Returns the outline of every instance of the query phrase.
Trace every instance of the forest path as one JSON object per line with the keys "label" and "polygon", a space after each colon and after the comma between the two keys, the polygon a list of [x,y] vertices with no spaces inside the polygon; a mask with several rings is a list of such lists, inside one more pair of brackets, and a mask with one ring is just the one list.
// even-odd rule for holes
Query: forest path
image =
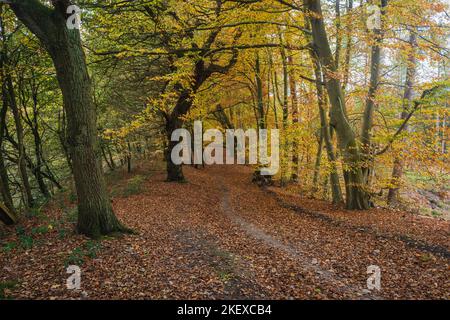
{"label": "forest path", "polygon": [[[327,286],[334,286],[342,294],[347,297],[367,299],[380,299],[379,293],[373,293],[364,286],[349,285],[332,269],[328,270],[321,268],[316,258],[312,259],[301,250],[301,245],[295,245],[291,243],[286,243],[267,233],[263,230],[255,225],[243,219],[238,210],[233,207],[230,191],[231,186],[226,185],[226,178],[230,176],[227,173],[222,179],[223,195],[222,206],[223,212],[233,223],[237,225],[249,235],[260,242],[260,245],[268,246],[276,250],[282,251],[296,260],[298,265],[304,270],[308,270],[317,276],[315,283]],[[264,210],[261,206],[265,206],[267,200],[263,202],[259,202],[259,207],[252,208],[252,211],[260,212]]]}
{"label": "forest path", "polygon": [[[16,287],[10,294],[16,298],[184,299],[310,299],[449,298],[449,260],[447,256],[410,245],[398,237],[379,237],[373,230],[385,233],[400,234],[409,239],[418,239],[422,242],[448,251],[448,222],[417,218],[405,213],[386,213],[381,211],[353,212],[331,208],[323,202],[285,194],[285,190],[278,188],[262,189],[251,182],[252,168],[245,166],[211,166],[204,169],[184,168],[188,183],[165,183],[165,173],[158,171],[144,181],[139,192],[133,195],[115,197],[113,201],[114,209],[121,220],[140,233],[117,239],[105,239],[100,242],[100,251],[92,257],[84,256],[80,266],[82,273],[82,290],[69,292],[65,286],[67,276],[64,265],[82,248],[86,251],[93,242],[73,233],[61,240],[57,228],[39,238],[39,244],[23,252],[0,253],[0,281],[17,281]],[[367,268],[373,264],[381,268],[381,291],[367,289]],[[319,212],[319,216],[298,210],[300,206],[308,206]],[[58,211],[49,209],[48,215],[53,219],[60,219]],[[144,168],[136,172],[145,176],[149,172]],[[28,229],[37,228],[37,220]]]}

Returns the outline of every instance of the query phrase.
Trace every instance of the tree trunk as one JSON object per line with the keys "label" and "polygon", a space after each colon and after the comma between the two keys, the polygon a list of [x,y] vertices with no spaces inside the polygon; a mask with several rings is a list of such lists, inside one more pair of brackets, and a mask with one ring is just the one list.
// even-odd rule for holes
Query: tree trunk
{"label": "tree trunk", "polygon": [[25,199],[25,204],[27,208],[31,208],[35,205],[34,200],[32,193],[27,170],[25,157],[24,134],[21,117],[17,104],[12,79],[9,74],[4,74],[7,88],[8,101],[12,112],[15,125],[17,138],[18,148],[18,168],[22,183],[22,188]]}
{"label": "tree trunk", "polygon": [[[25,123],[29,126],[34,139],[34,152],[36,161],[36,165],[32,164],[32,172],[35,177],[38,184],[39,189],[45,198],[49,198],[51,195],[49,190],[45,182],[44,177],[43,169],[45,160],[43,156],[41,136],[40,137],[38,118],[39,114],[38,109],[38,88],[35,83],[34,77],[31,81],[30,89],[33,103],[32,105],[33,117],[30,117],[27,108],[26,103],[23,99],[19,99],[23,107],[24,115],[23,119]],[[19,97],[24,97],[26,94],[26,90],[23,79],[18,79],[18,85]]]}
{"label": "tree trunk", "polygon": [[[289,83],[291,99],[291,105],[292,123],[294,130],[298,127],[299,123],[299,107],[297,91],[297,80],[295,76],[294,61],[291,53],[287,56],[288,65],[290,66],[289,73]],[[299,181],[300,158],[299,157],[299,138],[295,134],[292,141],[292,166],[293,164],[291,179],[294,183]]]}
{"label": "tree trunk", "polygon": [[[256,53],[255,58],[255,69],[256,95],[256,106],[257,123],[258,129],[267,129],[267,123],[266,114],[264,106],[264,90],[262,77],[261,62],[259,55],[259,53]],[[272,176],[263,176],[261,173],[261,169],[258,165],[253,175],[253,182],[256,182],[259,186],[272,184]],[[282,121],[287,124],[287,118]],[[283,110],[283,117],[285,117],[285,110]],[[287,82],[284,83],[287,84]]]}
{"label": "tree trunk", "polygon": [[129,141],[127,141],[127,172],[130,173],[132,172],[132,162],[131,164],[132,156],[132,150],[131,145]]}
{"label": "tree trunk", "polygon": [[[369,183],[369,178],[371,167],[372,158],[371,151],[371,133],[373,125],[373,116],[375,105],[375,100],[379,82],[380,74],[381,52],[381,46],[383,38],[383,34],[382,29],[374,29],[375,44],[371,47],[371,71],[369,88],[366,100],[366,104],[364,112],[362,124],[361,139],[363,158],[363,172],[365,185]],[[381,0],[381,11],[383,15],[387,4],[387,0]]]}
{"label": "tree trunk", "polygon": [[[345,57],[343,82],[343,86],[342,86],[344,93],[347,89],[350,75],[350,68],[351,54],[353,45],[352,30],[352,25],[349,23],[347,23],[346,30],[346,40]],[[348,0],[347,12],[346,12],[348,16],[350,14],[353,8],[353,0]]]}
{"label": "tree trunk", "polygon": [[70,154],[69,148],[67,144],[66,134],[65,136],[64,133],[60,132],[58,134],[59,141],[67,163],[70,172],[73,176],[73,169],[72,160]]}
{"label": "tree trunk", "polygon": [[[41,175],[53,183],[59,190],[63,189],[59,182],[58,182],[56,178],[51,171],[47,165],[47,172],[43,171],[40,171]],[[26,161],[27,168],[34,174],[35,174],[37,170],[35,165],[32,160],[27,154],[28,153],[24,153],[24,157]],[[7,134],[5,134],[5,138],[9,139],[8,140],[15,149],[18,150],[19,148],[18,142],[15,141],[12,137]],[[18,164],[18,159],[8,159],[11,161],[17,164]]]}
{"label": "tree trunk", "polygon": [[317,192],[318,188],[318,181],[320,173],[320,168],[322,159],[322,155],[323,147],[324,143],[323,130],[321,130],[319,140],[318,148],[316,156],[316,159],[314,167],[313,184],[313,192]]}
{"label": "tree trunk", "polygon": [[47,7],[35,0],[20,1],[13,0],[11,6],[17,16],[41,41],[50,55],[54,63],[58,80],[63,96],[64,107],[67,117],[67,123],[68,145],[73,167],[73,171],[78,201],[78,232],[94,238],[117,231],[127,231],[120,223],[113,212],[103,175],[97,134],[96,115],[92,97],[91,84],[86,64],[85,56],[81,44],[80,33],[78,29],[69,30],[66,25],[67,16],[66,11],[71,2],[66,0],[54,2],[54,9]]}
{"label": "tree trunk", "polygon": [[[179,96],[174,109],[170,114],[164,114],[166,122],[167,148],[166,147],[167,174],[167,181],[180,182],[185,181],[181,165],[177,165],[172,162],[171,155],[173,149],[177,144],[177,142],[171,142],[171,136],[173,131],[182,128],[183,124],[183,120],[182,117],[186,115],[192,107],[193,103],[192,97],[210,76],[215,73],[226,73],[237,61],[237,52],[235,51],[227,64],[223,66],[212,63],[210,63],[208,67],[205,66],[205,62],[202,58],[196,61],[194,69],[193,84],[189,87],[183,87],[180,83],[176,86],[179,91]],[[212,43],[217,35],[217,34],[214,30],[206,42],[206,47],[209,47]]]}
{"label": "tree trunk", "polygon": [[8,175],[7,171],[2,154],[0,154],[0,194],[3,201],[7,208],[11,211],[14,209],[12,197],[9,185]]}
{"label": "tree trunk", "polygon": [[284,186],[288,183],[289,178],[289,164],[292,150],[291,149],[290,140],[288,132],[289,120],[289,108],[288,103],[289,99],[288,95],[289,91],[289,79],[286,52],[283,41],[282,35],[280,32],[280,50],[282,62],[283,86],[282,114],[283,133],[282,137],[281,150],[281,185]]}
{"label": "tree trunk", "polygon": [[337,158],[335,152],[330,130],[330,126],[326,110],[326,99],[323,85],[322,81],[324,77],[321,71],[320,63],[317,59],[316,60],[311,52],[311,57],[314,68],[316,83],[317,96],[319,109],[319,113],[321,125],[321,135],[324,141],[327,152],[327,156],[331,166],[330,178],[331,182],[332,200],[334,204],[342,203],[343,201],[342,193],[336,162]]}
{"label": "tree trunk", "polygon": [[330,121],[331,125],[336,131],[338,139],[338,143],[344,162],[344,176],[346,176],[346,191],[347,189],[346,204],[348,209],[358,209],[363,210],[369,208],[369,199],[368,194],[365,188],[361,164],[361,155],[355,135],[348,121],[345,105],[345,101],[341,87],[340,80],[333,76],[337,71],[328,40],[323,19],[320,0],[304,0],[305,6],[313,13],[309,17],[312,33],[314,53],[316,57],[320,62],[321,67],[323,66],[326,79],[326,86],[331,106],[330,115]]}
{"label": "tree trunk", "polygon": [[44,160],[43,156],[42,145],[41,137],[39,132],[38,113],[38,92],[33,90],[33,120],[31,124],[30,122],[30,126],[34,139],[35,152],[36,162],[36,167],[35,176],[37,180],[39,188],[41,192],[45,198],[49,198],[51,195],[49,190],[44,180],[43,173]]}
{"label": "tree trunk", "polygon": [[[416,35],[413,30],[410,33],[409,43],[411,47],[411,50],[408,55],[406,76],[405,83],[405,88],[403,100],[403,109],[401,115],[401,119],[404,120],[408,115],[409,110],[411,106],[414,92],[413,89],[413,85],[415,80],[416,72],[416,67],[417,63],[415,53],[417,45],[416,39]],[[398,186],[403,174],[403,162],[401,156],[397,156],[394,160],[394,163],[391,181],[391,185],[395,186],[389,189],[387,201],[389,205],[393,205],[397,203],[398,199],[399,188]],[[405,127],[404,130],[408,128]]]}
{"label": "tree trunk", "polygon": [[83,51],[80,44],[78,32],[67,31],[62,33],[64,36],[58,42],[67,44],[67,48],[51,50],[57,73],[58,80],[63,93],[64,105],[67,116],[69,150],[71,157],[78,200],[78,231],[88,236],[95,237],[117,231],[122,231],[123,228],[112,211],[111,203],[107,192],[99,157],[99,147],[98,143],[95,110],[92,103],[91,88]]}
{"label": "tree trunk", "polygon": [[104,160],[111,171],[113,171],[114,170],[112,166],[109,161],[108,157],[107,157],[103,143],[101,145],[101,149],[103,157]]}
{"label": "tree trunk", "polygon": [[166,122],[166,131],[168,144],[167,146],[165,158],[166,158],[167,170],[167,181],[172,182],[182,182],[186,180],[183,174],[182,165],[178,165],[174,163],[171,156],[173,148],[179,143],[176,141],[171,141],[172,132],[182,127],[182,121],[177,117],[174,119],[169,117]]}
{"label": "tree trunk", "polygon": [[116,168],[116,166],[113,156],[110,145],[111,144],[107,143],[106,148],[107,154],[108,152],[109,159],[111,166],[112,170],[115,170]]}
{"label": "tree trunk", "polygon": [[4,96],[2,107],[0,111],[0,193],[2,197],[3,201],[8,209],[12,212],[14,211],[13,201],[10,188],[7,170],[4,162],[3,153],[3,147],[2,149],[4,138],[4,133],[6,125],[6,118],[8,109],[8,105],[7,100],[5,96],[6,92],[5,91],[5,87],[3,84],[3,98]]}
{"label": "tree trunk", "polygon": [[335,57],[336,67],[339,71],[340,62],[340,58],[342,46],[341,27],[341,17],[340,4],[340,0],[335,0],[336,28],[336,44]]}
{"label": "tree trunk", "polygon": [[71,173],[73,174],[73,168],[72,161],[70,155],[68,144],[67,136],[66,121],[65,111],[61,110],[58,114],[58,128],[57,132],[60,144],[63,152],[66,158],[67,162],[69,168]]}
{"label": "tree trunk", "polygon": [[263,90],[264,92],[262,77],[260,58],[258,53],[256,54],[255,65],[255,77],[257,98],[257,102],[258,128],[261,129],[265,129],[266,127],[265,116],[264,103],[264,99]]}

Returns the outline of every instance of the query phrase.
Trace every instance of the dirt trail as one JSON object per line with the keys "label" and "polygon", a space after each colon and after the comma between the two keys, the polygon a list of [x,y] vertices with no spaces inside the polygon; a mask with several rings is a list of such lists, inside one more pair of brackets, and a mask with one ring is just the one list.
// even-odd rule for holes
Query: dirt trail
{"label": "dirt trail", "polygon": [[224,186],[223,189],[223,200],[222,205],[223,211],[230,219],[252,237],[260,241],[264,245],[270,246],[276,250],[280,250],[295,258],[298,264],[302,269],[312,271],[316,273],[320,279],[320,282],[324,282],[327,284],[337,284],[340,292],[344,295],[349,297],[353,296],[370,299],[380,299],[380,296],[361,286],[354,286],[343,283],[341,278],[333,271],[326,270],[321,268],[313,258],[312,262],[304,253],[300,251],[300,248],[288,245],[268,234],[254,225],[244,220],[234,208],[230,204],[230,197],[228,188]]}
{"label": "dirt trail", "polygon": [[[115,197],[114,210],[125,224],[139,231],[139,235],[103,240],[101,250],[96,258],[85,260],[82,266],[82,291],[70,292],[65,287],[66,276],[64,265],[68,255],[88,239],[72,234],[60,241],[56,231],[45,235],[39,245],[22,253],[18,252],[0,253],[0,281],[17,281],[17,286],[9,292],[14,298],[157,299],[309,299],[449,298],[449,258],[409,245],[400,239],[378,237],[374,232],[365,232],[360,228],[361,222],[353,217],[361,215],[342,212],[327,212],[328,219],[318,219],[314,216],[299,213],[296,207],[283,205],[274,194],[251,184],[252,169],[244,166],[213,166],[201,170],[185,167],[188,183],[181,184],[167,183],[163,172],[154,175],[146,181],[141,193],[126,197]],[[442,222],[431,223],[419,220],[413,227],[420,230],[421,241],[446,248],[448,225]],[[369,291],[366,286],[367,268],[370,264],[381,267],[381,291]],[[364,227],[385,232],[392,226],[371,217],[370,224]],[[344,214],[347,223],[329,223],[340,218]]]}

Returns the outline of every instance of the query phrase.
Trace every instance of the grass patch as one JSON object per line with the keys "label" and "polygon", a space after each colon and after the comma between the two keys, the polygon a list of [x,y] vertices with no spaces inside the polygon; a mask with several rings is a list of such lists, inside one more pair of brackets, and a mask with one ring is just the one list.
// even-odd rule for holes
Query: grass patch
{"label": "grass patch", "polygon": [[39,208],[31,208],[27,210],[25,214],[26,217],[29,218],[41,217],[41,212]]}
{"label": "grass patch", "polygon": [[141,193],[143,189],[143,185],[146,180],[146,177],[142,175],[135,175],[135,176],[129,179],[124,186],[116,186],[112,188],[111,192],[112,196],[127,197]]}
{"label": "grass patch", "polygon": [[232,280],[236,278],[234,271],[234,259],[232,255],[227,251],[223,251],[217,248],[211,248],[211,253],[214,258],[214,262],[212,265],[216,272],[218,277],[222,282],[227,283]]}
{"label": "grass patch", "polygon": [[57,233],[58,231],[58,239],[62,240],[66,238],[68,234],[68,231],[67,230],[62,228],[58,228]]}
{"label": "grass patch", "polygon": [[33,247],[34,241],[32,235],[28,234],[27,235],[26,229],[21,226],[17,226],[16,229],[16,233],[18,237],[20,245],[23,249],[30,249]]}
{"label": "grass patch", "polygon": [[77,265],[79,266],[83,264],[84,262],[84,253],[82,248],[81,247],[77,247],[71,251],[67,258],[66,258],[64,263],[66,268],[70,265]]}
{"label": "grass patch", "polygon": [[65,216],[66,220],[70,223],[76,223],[78,219],[78,208],[75,206],[65,211]]}
{"label": "grass patch", "polygon": [[441,217],[442,215],[442,213],[436,210],[432,210],[431,213],[433,217]]}
{"label": "grass patch", "polygon": [[19,239],[21,247],[26,250],[33,248],[34,242],[34,240],[32,236],[28,235],[23,235],[19,236]]}
{"label": "grass patch", "polygon": [[45,225],[43,226],[41,226],[32,228],[31,233],[32,235],[47,234],[49,231],[49,226]]}
{"label": "grass patch", "polygon": [[435,260],[434,256],[432,254],[428,253],[426,254],[422,254],[419,256],[419,260],[423,263],[427,263],[433,260]]}
{"label": "grass patch", "polygon": [[80,266],[88,259],[95,259],[98,255],[101,250],[101,242],[93,240],[90,240],[81,246],[74,248],[67,257],[64,262],[65,267],[68,267],[70,265],[75,265]]}
{"label": "grass patch", "polygon": [[10,252],[16,249],[21,249],[28,250],[41,243],[41,241],[34,238],[35,236],[47,234],[50,231],[52,227],[51,225],[43,225],[45,226],[33,227],[29,233],[23,226],[17,226],[15,229],[17,237],[17,241],[12,241],[4,244],[1,250],[6,253]]}
{"label": "grass patch", "polygon": [[14,281],[10,281],[0,282],[0,300],[9,300],[13,298],[9,296],[8,297],[5,291],[14,289],[18,284],[18,281],[12,280]]}
{"label": "grass patch", "polygon": [[69,195],[69,201],[71,204],[75,204],[77,201],[78,200],[77,195],[75,192],[71,192]]}
{"label": "grass patch", "polygon": [[2,251],[6,253],[10,252],[17,248],[18,246],[17,242],[14,241],[6,243],[2,248]]}
{"label": "grass patch", "polygon": [[234,278],[234,274],[233,273],[221,270],[218,273],[218,275],[221,281],[226,283]]}
{"label": "grass patch", "polygon": [[143,184],[145,181],[145,177],[141,175],[137,175],[127,181],[127,184],[124,190],[124,194],[126,197],[137,194],[141,193]]}

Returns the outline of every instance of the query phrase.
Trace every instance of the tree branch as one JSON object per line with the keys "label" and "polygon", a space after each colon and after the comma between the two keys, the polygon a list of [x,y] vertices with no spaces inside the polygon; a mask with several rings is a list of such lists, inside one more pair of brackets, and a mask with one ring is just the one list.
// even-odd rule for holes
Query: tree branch
{"label": "tree branch", "polygon": [[413,115],[424,102],[425,98],[431,95],[439,89],[440,89],[446,86],[444,85],[439,85],[430,89],[424,90],[422,94],[420,99],[414,102],[414,106],[395,133],[391,138],[388,143],[382,150],[378,151],[375,155],[381,155],[388,151],[391,146],[396,139],[405,128],[407,124]]}

